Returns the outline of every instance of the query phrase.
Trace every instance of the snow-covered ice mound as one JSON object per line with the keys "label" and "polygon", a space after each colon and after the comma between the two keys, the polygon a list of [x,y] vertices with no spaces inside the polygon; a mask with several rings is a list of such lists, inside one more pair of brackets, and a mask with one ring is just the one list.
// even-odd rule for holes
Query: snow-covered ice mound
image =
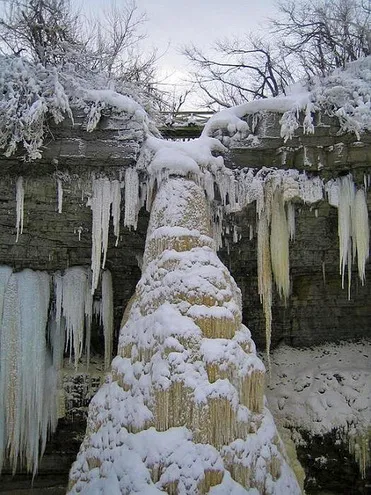
{"label": "snow-covered ice mound", "polygon": [[345,443],[350,443],[350,450],[353,451],[363,473],[370,462],[371,400],[371,342],[363,341],[356,343],[346,342],[338,344],[330,343],[309,349],[298,349],[282,346],[274,351],[271,358],[271,379],[267,389],[268,404],[274,416],[283,426],[307,432],[311,435],[323,435],[335,430]]}

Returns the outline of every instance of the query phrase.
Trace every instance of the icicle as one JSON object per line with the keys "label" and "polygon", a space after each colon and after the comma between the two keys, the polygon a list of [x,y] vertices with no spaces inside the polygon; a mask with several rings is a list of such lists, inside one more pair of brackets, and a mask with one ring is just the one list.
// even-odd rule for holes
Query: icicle
{"label": "icicle", "polygon": [[295,236],[295,232],[296,228],[295,223],[295,206],[292,202],[288,202],[286,206],[287,210],[287,220],[290,240],[294,240]]}
{"label": "icicle", "polygon": [[363,285],[365,281],[365,263],[369,256],[369,225],[367,203],[364,189],[357,190],[355,197],[352,219],[355,242],[355,250],[357,254],[358,272]]}
{"label": "icicle", "polygon": [[106,258],[108,246],[108,240],[109,230],[110,216],[111,198],[112,200],[111,191],[111,185],[109,179],[101,179],[102,193],[102,210],[101,208],[102,216],[101,224],[102,234],[102,251],[103,255],[102,268],[106,267],[105,266]]}
{"label": "icicle", "polygon": [[[132,227],[136,229],[137,225],[139,209],[139,181],[138,174],[135,168],[127,168],[125,172],[125,204],[124,225],[129,228]],[[147,197],[147,209],[151,199]],[[148,187],[148,193],[150,194],[152,191],[150,187]]]}
{"label": "icicle", "polygon": [[[102,179],[93,179],[93,190],[91,202],[92,216],[92,259],[91,268],[93,273],[92,280],[92,293],[93,295],[98,285],[100,271],[101,257],[103,252],[102,268],[104,268],[108,246],[108,240],[110,213],[111,202],[112,198],[111,193],[111,185],[109,179],[104,178]],[[115,212],[115,218],[117,222],[117,212]]]}
{"label": "icicle", "polygon": [[5,411],[6,397],[5,393],[6,387],[6,379],[5,375],[6,371],[6,361],[7,357],[4,359],[1,357],[4,352],[4,345],[11,334],[6,334],[3,325],[2,317],[3,315],[4,302],[6,289],[12,272],[12,268],[5,266],[0,266],[0,358],[1,356],[0,362],[0,474],[3,463],[6,444],[5,415]]}
{"label": "icicle", "polygon": [[272,207],[270,246],[271,256],[272,270],[279,295],[286,301],[289,295],[290,286],[289,271],[289,230],[282,195],[278,190],[274,193]]}
{"label": "icicle", "polygon": [[113,297],[112,278],[110,270],[105,270],[102,275],[102,318],[104,335],[105,345],[105,356],[104,360],[105,364],[105,369],[108,369],[112,358],[113,341],[112,343],[113,335]]}
{"label": "icicle", "polygon": [[214,199],[214,176],[207,170],[205,170],[203,177],[203,186],[205,190],[207,198],[208,198],[209,202],[212,202]]}
{"label": "icicle", "polygon": [[145,207],[147,198],[147,184],[146,182],[142,182],[140,185],[139,196],[139,209],[143,207]]}
{"label": "icicle", "polygon": [[24,195],[23,178],[19,177],[16,183],[16,228],[17,232],[16,237],[16,242],[18,242],[19,234],[23,233],[24,210]]}
{"label": "icicle", "polygon": [[350,434],[348,434],[348,447],[349,451],[354,457],[359,467],[362,479],[366,479],[367,470],[371,465],[371,453],[370,449],[371,439],[371,429],[369,428],[365,430],[366,431]]}
{"label": "icicle", "polygon": [[90,269],[87,272],[87,283],[85,293],[85,305],[84,309],[85,317],[85,332],[86,330],[85,342],[86,362],[87,368],[89,368],[90,360],[91,335],[91,328],[93,313],[93,296],[90,289],[92,284],[91,279],[92,281],[92,275]]}
{"label": "icicle", "polygon": [[63,196],[63,191],[62,182],[60,178],[58,178],[57,181],[57,197],[58,213],[62,214]]}
{"label": "icicle", "polygon": [[265,320],[266,342],[266,351],[269,370],[270,368],[270,352],[271,336],[272,314],[271,308],[272,304],[272,273],[269,240],[269,228],[266,213],[263,211],[258,219],[257,246],[258,270],[258,292],[262,303]]}
{"label": "icicle", "polygon": [[0,411],[1,417],[0,422],[3,426],[3,440],[2,451],[0,455],[4,460],[5,449],[7,449],[11,465],[15,471],[18,456],[20,436],[20,423],[17,417],[20,411],[21,389],[21,363],[19,358],[21,358],[20,319],[20,313],[18,299],[18,281],[16,275],[12,274],[9,279],[6,288],[4,296],[0,341],[1,359],[0,390]]}
{"label": "icicle", "polygon": [[[57,395],[56,399],[57,403],[57,417],[63,417],[65,412],[64,401],[64,396],[61,372],[63,365],[63,359],[65,340],[65,320],[62,316],[62,302],[63,280],[60,272],[56,272],[53,277],[54,291],[54,302],[50,318],[49,319],[48,332],[50,345],[52,350],[52,366],[55,371],[55,375]],[[51,386],[51,382],[48,382],[48,386]]]}
{"label": "icicle", "polygon": [[[341,178],[339,182],[339,196],[338,219],[338,228],[340,264],[340,272],[342,280],[342,286],[344,289],[345,270],[346,266],[349,261],[349,254],[351,253],[352,219],[351,211],[355,193],[353,180],[351,175]],[[351,277],[351,269],[348,273],[348,287],[350,287]]]}
{"label": "icicle", "polygon": [[93,314],[99,321],[102,325],[102,301],[100,300],[94,300],[93,305]]}
{"label": "icicle", "polygon": [[[59,271],[54,274],[53,280],[54,284],[54,298],[55,296],[54,309],[55,315],[54,317],[56,325],[56,337],[59,342],[59,336],[63,334],[61,330],[62,326],[62,308],[63,286],[63,280],[60,272]],[[52,345],[53,349],[56,348],[56,354],[57,356],[63,355],[63,345],[61,351],[57,350],[58,344],[54,345],[53,341],[53,337],[50,338]]]}
{"label": "icicle", "polygon": [[94,292],[98,285],[101,261],[102,233],[102,212],[103,204],[101,182],[98,180],[93,179],[91,204],[92,214],[92,249],[91,258],[92,280],[92,295]]}
{"label": "icicle", "polygon": [[77,368],[78,362],[82,354],[83,349],[86,307],[86,293],[88,289],[88,277],[85,269],[81,267],[73,267],[67,269],[63,277],[62,304],[63,315],[66,321],[66,350],[69,350],[71,360],[72,352],[74,356],[75,367]]}
{"label": "icicle", "polygon": [[118,245],[120,230],[120,225],[121,203],[121,183],[117,180],[111,181],[111,194],[112,210],[112,214],[114,230],[114,234],[116,237],[115,247]]}
{"label": "icicle", "polygon": [[233,243],[237,243],[239,239],[238,229],[236,225],[233,225]]}
{"label": "icicle", "polygon": [[27,468],[29,472],[33,467],[33,474],[36,475],[39,453],[39,439],[43,440],[41,445],[45,446],[47,434],[47,423],[44,429],[39,429],[43,423],[43,402],[55,399],[44,395],[46,363],[46,333],[50,295],[50,281],[47,273],[25,270],[17,274],[20,316],[20,333],[21,343],[20,348],[22,356],[21,372],[22,376],[20,414],[24,415],[20,432],[21,447],[26,446],[26,454]]}
{"label": "icicle", "polygon": [[216,207],[216,211],[214,212],[213,219],[213,238],[215,242],[216,247],[216,251],[222,248],[223,244],[223,208],[221,207]]}

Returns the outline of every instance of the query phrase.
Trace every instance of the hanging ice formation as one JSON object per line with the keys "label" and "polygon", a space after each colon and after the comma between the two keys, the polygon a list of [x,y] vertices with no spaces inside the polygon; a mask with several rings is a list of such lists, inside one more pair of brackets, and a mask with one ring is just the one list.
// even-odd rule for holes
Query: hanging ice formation
{"label": "hanging ice formation", "polygon": [[[55,317],[56,327],[62,330],[65,328],[65,351],[69,352],[70,358],[74,357],[74,361],[76,368],[84,350],[85,350],[87,365],[89,365],[90,355],[90,348],[91,326],[94,308],[94,304],[93,297],[91,293],[91,273],[90,269],[82,267],[72,267],[65,270],[63,275],[58,272],[54,275],[55,297]],[[102,324],[105,343],[105,360],[106,366],[110,362],[112,355],[113,323],[113,298],[112,279],[110,271],[104,269],[102,279],[102,302],[100,306]]]}
{"label": "hanging ice formation", "polygon": [[348,298],[350,299],[352,268],[352,263],[357,256],[358,273],[363,285],[365,281],[365,264],[369,256],[369,228],[368,211],[365,190],[362,188],[357,190],[351,174],[350,174],[328,184],[327,188],[329,203],[338,208],[338,221],[339,255],[340,273],[342,281],[342,287],[344,288],[346,270],[348,278]]}
{"label": "hanging ice formation", "polygon": [[16,239],[18,243],[19,235],[23,233],[24,208],[24,195],[23,178],[19,177],[16,183],[16,232],[17,230]]}
{"label": "hanging ice formation", "polygon": [[[289,265],[289,241],[295,238],[295,202],[300,201],[312,205],[324,199],[324,190],[327,191],[329,203],[338,208],[338,224],[340,271],[343,287],[347,270],[348,274],[348,290],[350,298],[351,265],[357,256],[358,272],[363,284],[365,280],[365,264],[369,254],[369,227],[367,201],[364,188],[356,190],[351,174],[326,184],[318,177],[311,178],[295,170],[280,170],[264,168],[257,172],[251,169],[237,171],[233,181],[228,177],[223,181],[211,175],[211,182],[219,187],[223,208],[219,207],[214,215],[215,222],[214,229],[217,247],[221,246],[223,230],[223,211],[237,211],[256,200],[257,220],[257,234],[258,288],[262,303],[266,326],[267,350],[269,354],[272,318],[272,287],[274,279],[278,293],[283,300],[287,300],[290,292]],[[232,203],[228,202],[225,198],[233,198]],[[207,190],[214,189],[214,185]]]}
{"label": "hanging ice formation", "polygon": [[287,462],[283,446],[275,428],[272,417],[264,405],[264,366],[255,354],[255,347],[248,330],[241,322],[241,294],[227,269],[217,257],[211,233],[209,210],[203,189],[192,180],[180,176],[161,180],[153,203],[144,254],[143,272],[120,334],[118,356],[113,360],[110,377],[92,400],[89,410],[87,433],[70,473],[69,494],[100,491],[114,495],[132,493],[233,493],[300,494],[300,488]]}
{"label": "hanging ice formation", "polygon": [[93,302],[93,298],[91,292],[91,283],[90,270],[82,267],[72,267],[65,270],[63,276],[57,273],[55,280],[56,302],[56,323],[57,327],[61,328],[65,325],[66,333],[66,340],[65,344],[66,350],[70,356],[70,360],[73,356],[76,368],[85,347],[88,359],[90,355],[90,332],[92,316]]}
{"label": "hanging ice formation", "polygon": [[[100,269],[105,267],[108,245],[108,239],[110,218],[112,215],[115,238],[117,247],[120,234],[121,196],[121,182],[118,180],[111,180],[107,177],[97,179],[93,178],[92,185],[92,195],[90,203],[92,211],[92,259],[91,264],[92,274],[92,293],[93,295],[98,285],[100,273]],[[136,228],[139,209],[139,181],[136,169],[128,168],[125,172],[125,203],[124,226]]]}
{"label": "hanging ice formation", "polygon": [[[60,372],[63,366],[64,347],[74,358],[76,366],[84,348],[89,362],[90,346],[90,331],[93,312],[93,297],[91,293],[91,269],[80,267],[69,268],[62,274],[58,272],[54,274],[54,297],[51,310],[49,313],[50,294],[50,276],[45,272],[36,272],[28,269],[15,274],[10,267],[0,266],[0,472],[5,458],[9,459],[14,472],[19,464],[35,475],[38,467],[38,461],[45,448],[48,433],[55,430],[58,417],[63,415],[64,400]],[[113,325],[113,303],[112,280],[110,271],[104,270],[102,280],[102,295],[101,314],[105,345],[105,362],[110,363],[112,351]],[[49,347],[46,340],[48,334]]]}
{"label": "hanging ice formation", "polygon": [[139,210],[140,206],[139,195],[139,181],[138,174],[135,168],[127,168],[125,172],[125,208],[124,225],[127,227],[136,229]]}
{"label": "hanging ice formation", "polygon": [[105,270],[102,275],[102,293],[101,316],[104,335],[105,348],[104,357],[105,369],[108,369],[112,358],[113,340],[113,297],[112,278],[110,270]]}
{"label": "hanging ice formation", "polygon": [[57,374],[49,351],[46,345],[46,331],[50,294],[50,280],[48,274],[26,270],[13,274],[11,268],[2,266],[0,270],[0,433],[0,471],[5,457],[9,459],[14,472],[18,463],[34,474],[37,472],[39,456],[44,452],[48,432],[55,430],[57,419],[57,403],[56,398]]}
{"label": "hanging ice formation", "polygon": [[63,189],[62,182],[60,178],[57,178],[57,209],[58,213],[62,214],[63,198]]}
{"label": "hanging ice formation", "polygon": [[[107,178],[101,178],[99,179],[93,179],[92,186],[91,208],[92,210],[92,260],[91,264],[92,274],[92,283],[91,292],[94,293],[98,285],[101,265],[104,268],[108,243],[108,239],[110,212],[112,200],[111,191],[111,181]],[[103,252],[103,262],[101,260]]]}

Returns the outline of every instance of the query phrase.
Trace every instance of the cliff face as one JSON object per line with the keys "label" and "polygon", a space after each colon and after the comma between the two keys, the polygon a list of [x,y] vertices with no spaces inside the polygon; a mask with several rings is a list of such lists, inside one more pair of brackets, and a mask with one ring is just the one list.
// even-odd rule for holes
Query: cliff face
{"label": "cliff face", "polygon": [[[26,164],[20,160],[1,158],[0,162],[3,172],[0,179],[0,222],[1,226],[0,261],[18,270],[25,268],[54,271],[77,265],[90,266],[91,259],[92,214],[88,203],[92,189],[91,180],[92,174],[118,179],[124,176],[125,168],[136,163],[141,142],[127,131],[123,123],[107,118],[93,134],[84,131],[81,124],[73,126],[67,122],[52,131],[55,140],[49,142],[40,161]],[[291,294],[285,305],[274,293],[273,308],[272,343],[284,342],[294,346],[304,346],[342,339],[369,337],[370,298],[369,269],[367,264],[366,283],[362,286],[357,276],[354,263],[350,301],[347,291],[342,289],[339,271],[338,211],[325,200],[308,206],[301,202],[295,203],[296,228],[295,240],[290,243],[290,264]],[[358,142],[354,135],[339,135],[335,120],[317,116],[317,126],[313,135],[302,135],[299,128],[293,139],[285,143],[279,136],[279,115],[269,114],[261,118],[255,128],[255,136],[259,139],[233,143],[224,161],[232,168],[251,167],[257,169],[265,167],[294,168],[325,180],[351,173],[355,183],[361,186],[369,180],[371,157],[371,136],[365,133]],[[227,245],[218,252],[243,292],[243,321],[248,325],[259,348],[264,348],[264,319],[257,289],[256,233],[256,218],[255,205],[250,205],[241,212],[230,215],[232,222],[238,226],[239,242],[233,242],[232,235],[225,234]],[[107,266],[113,274],[114,302],[117,329],[122,314],[140,276],[139,262],[143,252],[148,216],[142,209],[136,231],[121,227],[120,237],[117,247],[111,228],[108,247]],[[16,181],[20,175],[24,179],[24,231],[16,243]],[[58,214],[58,180],[63,190],[62,212]]]}
{"label": "cliff face", "polygon": [[[0,197],[0,262],[18,271],[27,268],[52,272],[72,266],[90,266],[92,243],[92,212],[87,204],[92,193],[92,173],[96,177],[123,178],[127,167],[136,165],[143,135],[128,129],[123,121],[116,121],[107,117],[92,134],[85,131],[78,117],[74,126],[66,121],[52,131],[53,139],[47,143],[41,160],[28,164],[16,158],[1,158]],[[324,200],[309,206],[299,201],[294,204],[296,220],[295,240],[290,243],[290,265],[291,293],[285,305],[274,290],[272,310],[272,348],[282,342],[295,347],[308,346],[345,339],[370,338],[371,296],[370,267],[366,263],[366,284],[361,284],[354,263],[350,301],[347,289],[342,289],[339,270],[338,211]],[[285,169],[294,168],[327,181],[351,173],[357,186],[368,185],[371,163],[371,136],[364,133],[359,141],[352,134],[340,135],[335,119],[317,115],[314,135],[303,135],[300,126],[293,138],[285,143],[279,132],[279,114],[265,114],[255,124],[254,135],[231,145],[224,162],[231,168],[252,168],[275,167]],[[256,219],[255,205],[250,205],[241,212],[231,214],[232,221],[237,226],[238,240],[234,243],[232,233],[224,235],[228,245],[218,253],[242,290],[243,321],[249,328],[259,350],[265,350],[265,320],[258,293]],[[113,281],[115,332],[117,336],[122,315],[140,277],[140,267],[149,215],[141,210],[137,231],[126,229],[122,221],[119,241],[116,247],[112,225],[110,229],[106,266],[112,273]],[[89,376],[82,372],[66,374],[67,412],[49,452],[40,468],[42,472],[66,471],[57,460],[66,451],[74,458],[78,443],[75,439],[83,431],[83,415],[92,392],[83,384]],[[23,176],[24,198],[24,221],[23,232],[16,243],[16,181]],[[93,332],[93,350],[99,364],[90,373],[97,381],[102,372],[98,357],[103,355],[102,339],[97,328]],[[58,183],[63,191],[62,212],[58,213]],[[371,204],[369,192],[366,203]]]}

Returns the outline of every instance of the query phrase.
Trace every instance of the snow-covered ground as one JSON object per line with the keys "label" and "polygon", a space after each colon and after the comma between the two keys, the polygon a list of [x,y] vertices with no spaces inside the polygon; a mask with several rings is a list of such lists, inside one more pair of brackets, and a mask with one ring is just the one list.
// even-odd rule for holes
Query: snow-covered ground
{"label": "snow-covered ground", "polygon": [[[365,463],[370,462],[370,450],[367,446],[371,424],[371,342],[366,340],[357,342],[328,343],[317,347],[302,349],[297,349],[286,346],[279,347],[271,355],[271,377],[266,376],[268,382],[266,391],[269,408],[280,425],[298,430],[303,430],[312,435],[323,435],[334,430],[345,443],[350,443],[350,450],[354,452],[362,470]],[[362,455],[362,448],[366,451]]]}

